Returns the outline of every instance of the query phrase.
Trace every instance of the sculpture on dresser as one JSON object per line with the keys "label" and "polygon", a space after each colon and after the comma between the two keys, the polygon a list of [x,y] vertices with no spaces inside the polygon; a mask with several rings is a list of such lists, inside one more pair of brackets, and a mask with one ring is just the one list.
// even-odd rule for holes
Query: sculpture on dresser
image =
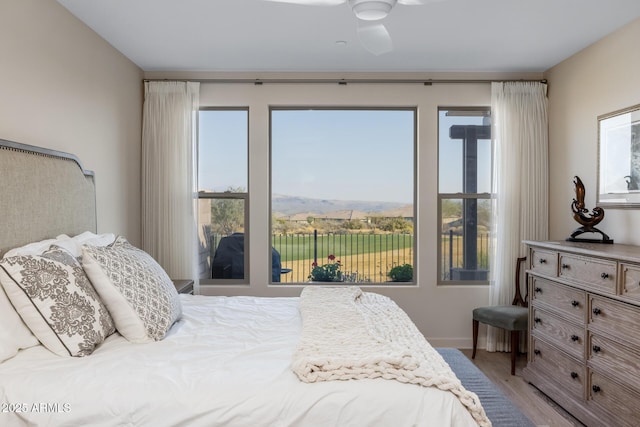
{"label": "sculpture on dresser", "polygon": [[[585,187],[581,180],[578,176],[574,176],[574,181],[576,197],[571,204],[574,219],[582,226],[573,231],[570,237],[565,240],[569,241],[599,243],[605,243],[612,244],[613,240],[606,234],[597,228],[595,226],[603,220],[605,214],[604,209],[600,207],[593,208],[591,214],[585,206],[584,197],[585,199]],[[576,238],[583,233],[599,233],[603,239],[596,239]]]}

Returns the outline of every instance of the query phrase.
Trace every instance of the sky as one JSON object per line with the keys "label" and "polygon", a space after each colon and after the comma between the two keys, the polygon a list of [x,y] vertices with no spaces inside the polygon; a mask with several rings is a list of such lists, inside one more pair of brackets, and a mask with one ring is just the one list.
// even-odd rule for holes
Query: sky
{"label": "sky", "polygon": [[[325,199],[379,201],[412,204],[414,191],[414,135],[415,109],[401,109],[379,110],[272,109],[271,159],[273,163],[271,181],[273,194]],[[200,113],[199,188],[212,191],[224,191],[230,187],[248,188],[247,165],[248,111],[244,110],[223,111],[209,110]],[[450,124],[482,124],[482,117],[449,117],[440,112],[440,162],[445,165],[439,172],[440,192],[462,192],[462,145],[460,140],[449,140],[448,131]],[[479,171],[485,178],[480,180],[478,191],[490,191],[490,141],[481,141],[478,155]]]}

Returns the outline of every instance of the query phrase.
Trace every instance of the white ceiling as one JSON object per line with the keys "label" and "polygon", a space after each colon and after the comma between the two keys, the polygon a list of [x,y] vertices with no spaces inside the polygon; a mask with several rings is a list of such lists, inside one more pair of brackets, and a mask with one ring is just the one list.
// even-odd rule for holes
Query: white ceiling
{"label": "white ceiling", "polygon": [[[363,49],[357,37],[357,20],[347,4],[328,7],[306,6],[262,0],[57,0],[67,9],[145,71],[388,72],[542,72],[640,16],[640,0],[444,0],[417,6],[397,5],[383,21],[392,38],[394,47],[392,52],[376,56]],[[336,41],[346,41],[346,45],[339,45]]]}

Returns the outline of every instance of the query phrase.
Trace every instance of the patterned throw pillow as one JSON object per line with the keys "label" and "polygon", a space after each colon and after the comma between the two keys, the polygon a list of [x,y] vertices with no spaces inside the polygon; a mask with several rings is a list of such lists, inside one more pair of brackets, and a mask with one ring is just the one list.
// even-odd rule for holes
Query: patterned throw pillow
{"label": "patterned throw pillow", "polygon": [[86,273],[114,319],[117,330],[128,340],[134,342],[143,342],[162,340],[174,322],[181,316],[181,302],[172,281],[158,263],[147,253],[133,246],[124,238],[120,236],[110,246],[100,247],[87,245],[83,247],[82,263]]}
{"label": "patterned throw pillow", "polygon": [[93,288],[80,264],[70,253],[56,246],[52,247],[40,256],[35,255],[19,256],[5,258],[0,261],[0,266],[7,275],[2,275],[2,284],[7,295],[27,326],[46,348],[61,356],[85,356],[91,354],[104,339],[115,331],[113,320]]}

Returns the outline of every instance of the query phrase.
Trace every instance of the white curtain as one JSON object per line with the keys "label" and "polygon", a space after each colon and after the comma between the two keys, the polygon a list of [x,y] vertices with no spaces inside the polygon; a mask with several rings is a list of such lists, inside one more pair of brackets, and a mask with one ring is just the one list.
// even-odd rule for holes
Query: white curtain
{"label": "white curtain", "polygon": [[[517,257],[526,255],[526,248],[522,240],[544,240],[548,238],[548,126],[546,84],[534,82],[493,82],[491,100],[493,151],[493,191],[492,230],[495,234],[491,260],[491,284],[490,299],[491,305],[510,305],[514,295],[515,266]],[[510,335],[503,330],[489,326],[487,336],[487,351],[510,351]],[[524,291],[525,284],[523,278],[521,282]]]}
{"label": "white curtain", "polygon": [[196,117],[199,106],[199,83],[163,81],[161,82],[145,82],[145,97],[143,111],[142,157],[142,248],[157,260],[172,279],[193,279],[197,278],[196,257],[195,179],[196,141]]}

